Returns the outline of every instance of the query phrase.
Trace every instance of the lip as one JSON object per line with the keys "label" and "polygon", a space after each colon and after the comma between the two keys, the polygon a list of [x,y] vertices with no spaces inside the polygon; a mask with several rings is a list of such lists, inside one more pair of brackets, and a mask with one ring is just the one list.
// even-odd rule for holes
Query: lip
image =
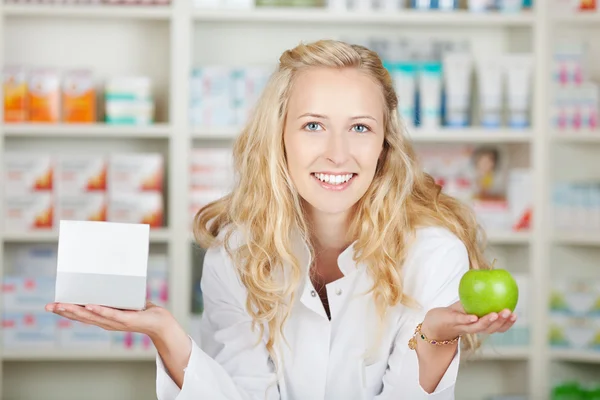
{"label": "lip", "polygon": [[[323,182],[314,175],[316,173],[310,173],[312,179],[323,188],[327,190],[334,191],[338,192],[346,190],[352,183],[359,174],[353,173],[351,179],[344,183],[343,184],[335,185]],[[317,172],[319,173],[333,175],[344,175],[344,173],[337,173]],[[349,172],[345,174],[351,174]]]}

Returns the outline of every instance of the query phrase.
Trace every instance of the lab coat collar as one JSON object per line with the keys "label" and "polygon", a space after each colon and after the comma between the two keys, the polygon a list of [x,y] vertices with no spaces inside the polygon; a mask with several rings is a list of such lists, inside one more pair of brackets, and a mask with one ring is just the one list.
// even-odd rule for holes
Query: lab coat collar
{"label": "lab coat collar", "polygon": [[[306,241],[302,236],[299,230],[295,228],[292,238],[293,242],[292,246],[294,254],[297,258],[306,273],[310,272],[310,267],[313,261],[310,252],[309,247]],[[350,275],[358,269],[364,268],[364,265],[358,265],[354,259],[355,253],[355,247],[356,241],[354,241],[338,256],[337,260],[338,266],[343,275],[346,276]]]}

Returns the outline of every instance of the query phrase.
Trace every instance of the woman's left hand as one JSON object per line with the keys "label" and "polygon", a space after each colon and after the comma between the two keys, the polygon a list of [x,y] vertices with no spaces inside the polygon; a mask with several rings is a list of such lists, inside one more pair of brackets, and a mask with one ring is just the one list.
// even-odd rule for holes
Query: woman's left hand
{"label": "woman's left hand", "polygon": [[491,313],[482,317],[467,314],[459,301],[450,306],[431,309],[426,315],[422,325],[422,331],[428,338],[440,341],[451,340],[459,336],[467,334],[492,334],[498,332],[505,332],[513,326],[518,317],[508,309],[503,310],[499,313]]}

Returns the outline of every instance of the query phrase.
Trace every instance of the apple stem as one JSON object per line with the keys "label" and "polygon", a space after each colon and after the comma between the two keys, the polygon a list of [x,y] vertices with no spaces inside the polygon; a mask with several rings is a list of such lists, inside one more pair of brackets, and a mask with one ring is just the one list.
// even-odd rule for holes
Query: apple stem
{"label": "apple stem", "polygon": [[492,262],[491,267],[490,269],[494,269],[495,267],[495,265],[497,260],[495,257]]}

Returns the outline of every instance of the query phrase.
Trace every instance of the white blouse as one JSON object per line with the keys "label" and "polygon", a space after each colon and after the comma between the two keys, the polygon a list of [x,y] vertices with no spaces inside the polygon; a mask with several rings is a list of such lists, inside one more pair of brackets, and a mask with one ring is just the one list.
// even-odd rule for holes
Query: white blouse
{"label": "white blouse", "polygon": [[[339,256],[338,265],[344,276],[326,286],[331,315],[330,321],[307,273],[299,289],[297,299],[284,330],[286,342],[277,354],[279,377],[278,382],[264,340],[257,346],[258,330],[251,331],[251,319],[245,311],[246,290],[238,278],[231,262],[223,247],[210,249],[206,253],[201,287],[205,306],[199,343],[192,342],[192,351],[184,376],[183,386],[180,390],[167,373],[161,359],[157,356],[157,394],[159,400],[250,400],[340,400],[395,399],[416,400],[423,399],[454,400],[454,389],[459,367],[460,351],[458,351],[435,391],[428,395],[420,385],[417,353],[407,347],[416,326],[431,308],[450,305],[458,300],[458,286],[461,278],[470,266],[465,245],[455,236],[443,228],[430,227],[417,230],[417,238],[410,247],[404,267],[404,291],[421,305],[419,309],[397,306],[392,309],[378,335],[378,320],[371,294],[366,294],[373,284],[364,266],[352,261],[353,247],[349,247]],[[308,272],[308,250],[300,240],[294,249]]]}

